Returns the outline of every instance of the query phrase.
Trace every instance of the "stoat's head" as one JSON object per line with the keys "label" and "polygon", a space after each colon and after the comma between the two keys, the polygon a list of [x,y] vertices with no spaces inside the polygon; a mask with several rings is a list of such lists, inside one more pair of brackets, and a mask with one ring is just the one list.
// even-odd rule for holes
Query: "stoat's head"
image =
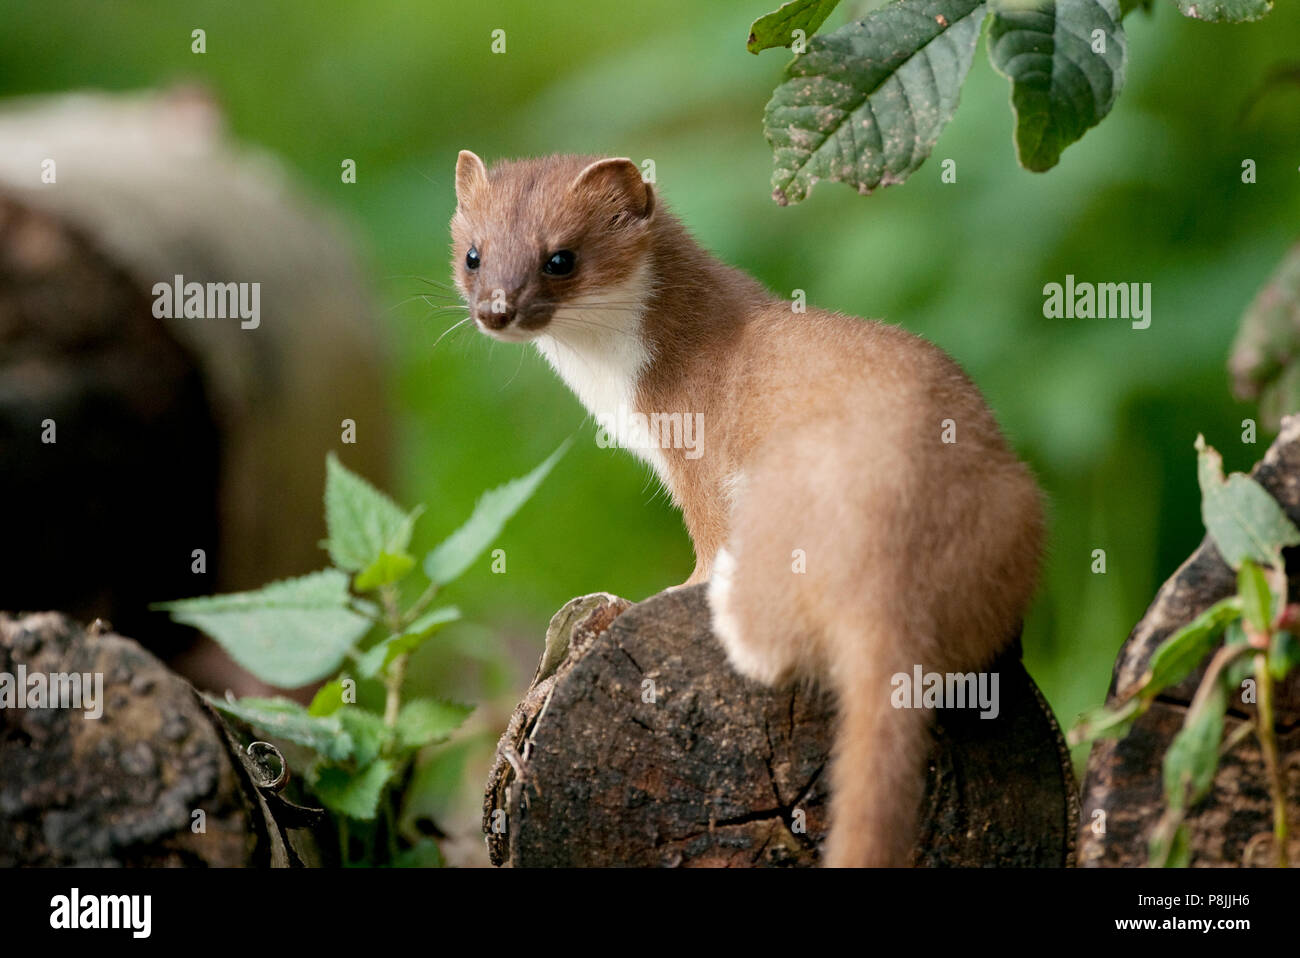
{"label": "stoat's head", "polygon": [[461,151],[456,168],[457,209],[451,223],[454,279],[479,329],[500,340],[519,341],[535,338],[554,322],[581,328],[585,317],[600,309],[606,315],[630,312],[629,287],[636,285],[649,250],[655,207],[654,193],[632,160],[565,156],[497,163],[490,172],[473,152]]}

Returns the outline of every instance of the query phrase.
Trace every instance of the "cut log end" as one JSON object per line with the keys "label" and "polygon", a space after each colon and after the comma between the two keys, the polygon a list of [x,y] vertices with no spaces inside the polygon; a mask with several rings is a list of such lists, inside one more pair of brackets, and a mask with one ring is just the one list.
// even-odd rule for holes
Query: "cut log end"
{"label": "cut log end", "polygon": [[[734,673],[710,630],[704,586],[666,592],[635,606],[608,594],[575,599],[555,617],[573,631],[567,657],[528,691],[502,737],[485,795],[484,828],[493,864],[525,866],[815,866],[827,831],[828,767],[834,724],[832,697],[809,686],[768,689]],[[985,720],[972,708],[938,712],[915,864],[936,866],[1060,866],[1073,863],[1078,801],[1065,744],[1049,709],[1020,663],[1018,647],[990,668],[1000,674],[1000,714]]]}

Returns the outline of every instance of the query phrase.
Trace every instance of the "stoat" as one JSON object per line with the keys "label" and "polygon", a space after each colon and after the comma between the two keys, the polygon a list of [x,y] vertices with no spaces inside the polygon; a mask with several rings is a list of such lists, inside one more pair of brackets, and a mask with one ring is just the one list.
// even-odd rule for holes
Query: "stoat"
{"label": "stoat", "polygon": [[694,545],[697,564],[686,584],[707,582],[713,629],[736,671],[766,684],[813,676],[834,689],[839,718],[831,772],[830,829],[822,861],[831,866],[906,866],[912,858],[932,713],[893,705],[891,678],[899,673],[962,673],[983,668],[1014,639],[1037,577],[1044,534],[1041,495],[1031,472],[1014,456],[977,389],[954,361],[932,344],[897,327],[814,309],[797,312],[746,274],[723,264],[697,245],[629,159],[562,156],[497,163],[490,172],[476,154],[463,150],[456,165],[457,208],[451,224],[455,281],[479,330],[500,341],[533,342],[591,413],[610,427],[680,415],[703,427],[693,451],[652,435],[616,437],[649,462],[680,508]]}

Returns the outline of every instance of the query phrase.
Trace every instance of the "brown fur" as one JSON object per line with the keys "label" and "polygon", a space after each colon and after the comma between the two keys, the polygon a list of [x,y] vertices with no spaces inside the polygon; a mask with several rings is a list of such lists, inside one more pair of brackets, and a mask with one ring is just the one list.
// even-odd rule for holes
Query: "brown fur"
{"label": "brown fur", "polygon": [[[460,203],[453,225],[457,282],[473,310],[492,287],[507,290],[513,319],[501,338],[526,338],[549,330],[564,340],[565,302],[624,287],[638,275],[648,276],[639,304],[605,303],[601,324],[621,327],[596,344],[637,336],[647,357],[631,390],[640,412],[703,413],[705,454],[692,460],[680,449],[663,449],[657,468],[680,507],[696,550],[697,565],[687,583],[707,581],[722,548],[729,567],[710,584],[716,631],[738,670],[769,685],[808,675],[828,681],[837,695],[841,717],[832,772],[832,827],[824,859],[830,865],[901,865],[911,861],[930,713],[892,708],[890,677],[920,664],[926,672],[966,672],[984,667],[1013,637],[1034,588],[1043,540],[1041,498],[1032,476],[1010,451],[980,393],[957,365],[935,346],[896,327],[813,309],[799,315],[747,276],[703,252],[624,160],[560,157],[500,164],[488,175],[474,154],[462,153],[457,178]],[[541,257],[563,247],[578,254],[576,275],[560,281],[540,275]],[[576,324],[569,343],[579,360],[574,377],[599,359]],[[474,243],[484,259],[477,276],[464,267],[464,255]],[[956,443],[941,442],[945,419],[955,421]],[[806,572],[795,572],[796,549],[806,556]]]}

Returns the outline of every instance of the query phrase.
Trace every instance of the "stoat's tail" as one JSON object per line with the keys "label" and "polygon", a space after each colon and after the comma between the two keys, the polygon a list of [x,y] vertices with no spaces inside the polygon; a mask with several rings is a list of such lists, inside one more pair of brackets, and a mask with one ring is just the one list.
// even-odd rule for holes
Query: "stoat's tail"
{"label": "stoat's tail", "polygon": [[908,866],[912,864],[918,820],[924,795],[925,761],[928,752],[931,709],[896,707],[891,702],[891,676],[900,672],[911,677],[912,666],[903,650],[922,646],[890,631],[885,624],[875,624],[865,636],[860,632],[832,645],[843,659],[835,664],[833,675],[837,699],[838,721],[831,772],[830,833],[823,851],[823,863],[830,867]]}

